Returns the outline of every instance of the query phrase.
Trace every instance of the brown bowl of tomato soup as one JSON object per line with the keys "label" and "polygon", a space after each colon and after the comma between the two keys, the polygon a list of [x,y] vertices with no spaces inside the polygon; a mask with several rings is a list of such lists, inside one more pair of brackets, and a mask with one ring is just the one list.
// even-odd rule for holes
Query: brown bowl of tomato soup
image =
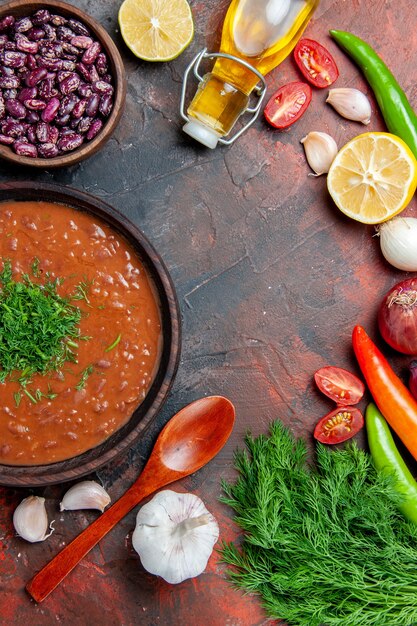
{"label": "brown bowl of tomato soup", "polygon": [[25,182],[0,184],[0,484],[11,486],[40,486],[72,480],[90,473],[115,459],[134,445],[161,409],[174,380],[180,353],[180,315],[174,287],[162,259],[139,229],[123,215],[102,201],[80,191],[52,184]]}

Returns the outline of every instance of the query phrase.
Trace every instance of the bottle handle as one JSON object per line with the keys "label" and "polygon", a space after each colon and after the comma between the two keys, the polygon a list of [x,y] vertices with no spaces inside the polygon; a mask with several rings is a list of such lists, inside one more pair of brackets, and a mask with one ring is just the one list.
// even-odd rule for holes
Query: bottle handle
{"label": "bottle handle", "polygon": [[212,60],[218,58],[223,58],[231,60],[243,66],[251,71],[258,77],[260,82],[256,85],[253,91],[258,98],[258,100],[254,106],[249,107],[243,112],[252,114],[252,118],[229,139],[219,138],[218,142],[224,145],[230,145],[239,137],[255,122],[259,115],[262,103],[266,93],[267,87],[266,82],[262,74],[254,67],[242,59],[238,57],[225,53],[211,53],[207,52],[207,48],[203,48],[194,58],[187,67],[184,73],[183,83],[180,102],[180,110],[181,116],[186,122],[190,121],[185,112],[185,102],[187,86],[189,75],[192,70],[195,77],[199,82],[203,82],[203,77],[199,73],[200,62],[204,59],[208,59]]}

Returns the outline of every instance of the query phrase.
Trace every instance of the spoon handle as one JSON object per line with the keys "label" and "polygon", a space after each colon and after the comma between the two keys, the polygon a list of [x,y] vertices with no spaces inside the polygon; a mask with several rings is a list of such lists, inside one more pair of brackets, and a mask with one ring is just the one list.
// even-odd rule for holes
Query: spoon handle
{"label": "spoon handle", "polygon": [[163,485],[157,484],[150,478],[148,473],[143,472],[139,479],[128,489],[126,493],[81,533],[49,562],[43,569],[38,572],[26,586],[28,592],[36,602],[42,602],[60,583],[95,545],[130,511],[144,498]]}

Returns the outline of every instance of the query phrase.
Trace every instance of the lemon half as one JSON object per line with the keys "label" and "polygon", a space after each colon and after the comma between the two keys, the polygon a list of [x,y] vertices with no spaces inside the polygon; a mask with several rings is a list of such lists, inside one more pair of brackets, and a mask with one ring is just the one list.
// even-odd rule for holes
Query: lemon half
{"label": "lemon half", "polygon": [[118,18],[122,37],[129,48],[137,57],[149,61],[168,61],[177,57],[191,42],[194,32],[194,27],[191,9],[187,0],[124,0],[119,10]]}
{"label": "lemon half", "polygon": [[355,137],[339,150],[329,170],[327,181],[328,190],[338,208],[348,216],[363,223],[376,224],[388,220],[403,210],[409,203],[416,189],[417,183],[417,161],[410,149],[403,140],[393,134],[381,132],[369,132]]}

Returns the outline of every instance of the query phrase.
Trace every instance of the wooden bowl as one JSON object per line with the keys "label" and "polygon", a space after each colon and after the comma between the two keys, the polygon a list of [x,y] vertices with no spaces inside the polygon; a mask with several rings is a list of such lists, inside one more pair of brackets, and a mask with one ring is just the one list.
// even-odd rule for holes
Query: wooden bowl
{"label": "wooden bowl", "polygon": [[22,0],[14,0],[0,7],[0,20],[7,15],[18,17],[28,16],[40,9],[47,9],[52,13],[79,20],[92,32],[96,40],[100,42],[109,62],[109,68],[114,84],[114,103],[113,108],[102,129],[95,138],[71,152],[51,158],[35,158],[20,156],[14,153],[12,149],[8,146],[0,144],[0,157],[16,164],[33,167],[47,169],[69,166],[73,165],[85,159],[99,151],[110,137],[117,126],[123,112],[126,95],[126,81],[124,65],[117,47],[105,29],[86,13],[72,5],[56,0],[46,0],[42,2],[37,2]]}
{"label": "wooden bowl", "polygon": [[174,287],[162,259],[139,229],[125,217],[103,201],[83,192],[59,185],[34,182],[0,183],[0,202],[11,200],[45,201],[64,204],[81,211],[86,211],[100,218],[116,231],[122,234],[135,249],[146,270],[159,298],[162,322],[163,344],[159,367],[154,381],[144,400],[138,407],[128,422],[102,444],[82,454],[67,460],[46,465],[26,466],[14,466],[0,464],[0,485],[19,487],[43,486],[77,479],[93,472],[114,460],[134,445],[154,419],[165,401],[170,390],[177,370],[180,354],[180,342],[181,334],[179,309]]}

